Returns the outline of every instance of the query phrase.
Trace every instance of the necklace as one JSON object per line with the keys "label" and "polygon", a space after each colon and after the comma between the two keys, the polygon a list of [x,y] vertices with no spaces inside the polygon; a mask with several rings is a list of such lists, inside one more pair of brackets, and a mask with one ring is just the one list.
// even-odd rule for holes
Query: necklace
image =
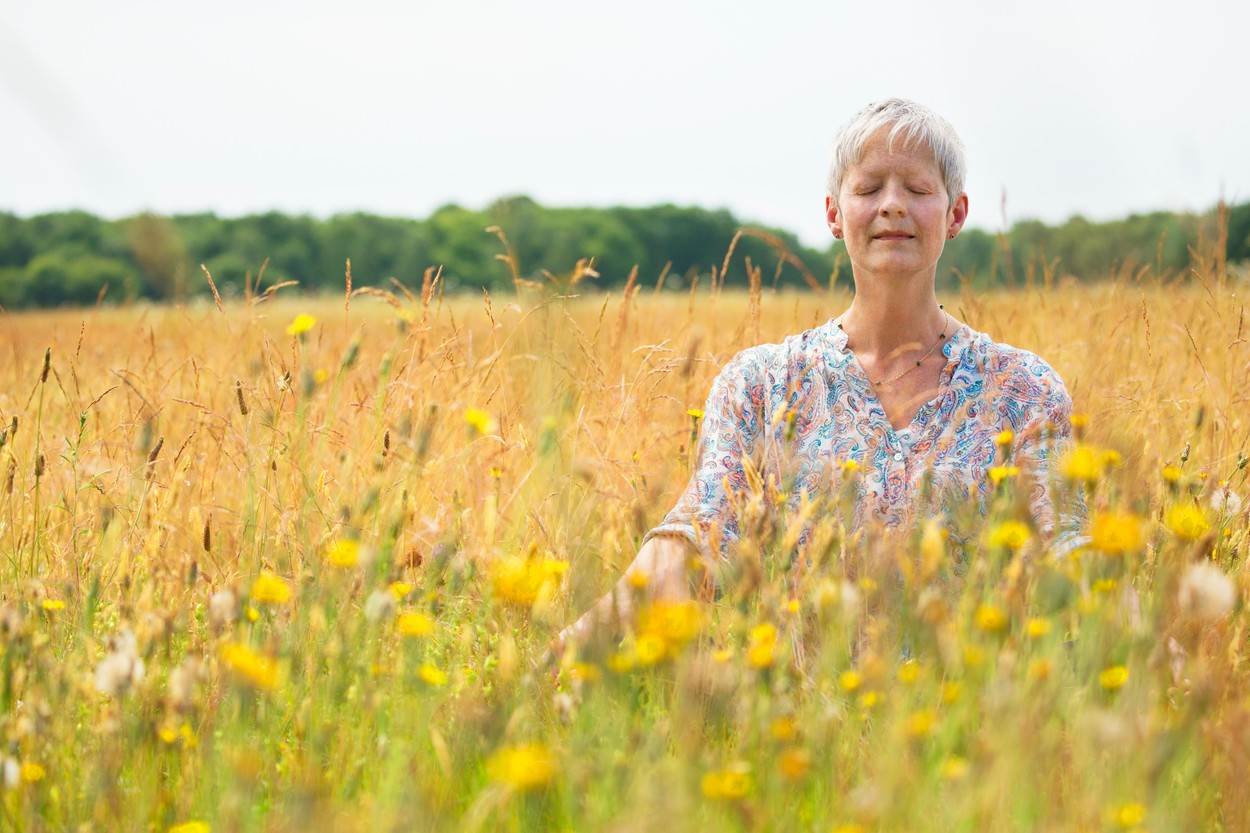
{"label": "necklace", "polygon": [[[921,365],[924,360],[945,340],[945,326],[939,334],[938,338],[923,356],[917,360],[905,370],[889,379],[885,380],[872,381],[873,386],[880,386],[894,383]],[[950,321],[949,314],[944,312],[944,305],[939,304],[939,309],[943,309],[944,323]],[[837,327],[845,334],[846,332],[839,320]]]}

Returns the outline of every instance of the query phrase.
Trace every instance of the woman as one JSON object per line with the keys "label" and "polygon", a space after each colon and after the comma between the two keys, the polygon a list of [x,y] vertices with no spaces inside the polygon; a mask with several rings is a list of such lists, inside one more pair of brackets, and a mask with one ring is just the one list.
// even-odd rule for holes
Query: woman
{"label": "woman", "polygon": [[946,240],[956,237],[968,215],[963,144],[947,122],[921,105],[894,97],[863,108],[838,135],[828,182],[825,213],[833,237],[845,240],[856,286],[853,301],[841,315],[804,333],[742,351],[721,369],[708,396],[691,480],[675,507],[645,536],[642,548],[619,584],[558,638],[558,646],[587,636],[597,625],[630,615],[630,574],[643,573],[652,598],[688,598],[687,562],[691,555],[724,557],[740,532],[733,494],[746,491],[749,468],[790,485],[792,498],[837,490],[847,475],[857,479],[856,526],[871,520],[888,527],[904,527],[920,510],[941,511],[941,506],[920,507],[921,494],[947,498],[989,494],[988,472],[1009,446],[1013,463],[1020,468],[1036,527],[1058,552],[1082,544],[1083,502],[1056,527],[1048,472],[1058,444],[1071,438],[1071,399],[1062,380],[1045,361],[1028,351],[1000,343],[954,318],[935,298],[936,267]]}

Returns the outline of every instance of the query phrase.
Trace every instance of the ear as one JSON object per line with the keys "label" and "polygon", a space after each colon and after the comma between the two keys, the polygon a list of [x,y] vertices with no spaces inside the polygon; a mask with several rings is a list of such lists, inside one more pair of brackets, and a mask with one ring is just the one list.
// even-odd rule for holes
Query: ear
{"label": "ear", "polygon": [[961,192],[951,206],[948,212],[948,239],[952,239],[957,235],[967,219],[969,208],[969,202],[966,192]]}
{"label": "ear", "polygon": [[842,219],[839,210],[831,195],[826,194],[825,201],[827,224],[832,234],[836,238],[842,238],[842,233],[841,223]]}

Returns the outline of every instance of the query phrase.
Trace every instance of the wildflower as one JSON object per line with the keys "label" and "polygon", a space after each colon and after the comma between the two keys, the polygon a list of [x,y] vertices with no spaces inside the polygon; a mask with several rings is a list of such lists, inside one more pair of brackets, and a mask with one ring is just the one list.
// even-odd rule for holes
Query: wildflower
{"label": "wildflower", "polygon": [[47,774],[45,768],[38,763],[30,761],[25,761],[20,764],[19,771],[20,780],[24,783],[36,783],[44,780]]}
{"label": "wildflower", "polygon": [[568,568],[568,562],[552,559],[537,557],[535,548],[528,557],[510,556],[495,563],[493,570],[493,588],[496,595],[508,603],[527,608],[532,607],[542,594],[552,592]]}
{"label": "wildflower", "polygon": [[997,548],[1003,548],[1013,551],[1017,550],[1024,546],[1031,538],[1031,533],[1027,525],[1022,522],[1014,520],[1006,520],[996,524],[989,530],[987,541],[990,547]]}
{"label": "wildflower", "polygon": [[168,833],[211,833],[211,829],[209,823],[202,821],[194,820],[177,824],[169,828]]}
{"label": "wildflower", "polygon": [[1170,531],[1179,538],[1186,540],[1196,540],[1210,530],[1210,522],[1205,511],[1199,506],[1193,503],[1186,502],[1173,504],[1166,513],[1165,522]]}
{"label": "wildflower", "polygon": [[1048,658],[1036,658],[1030,661],[1027,671],[1028,679],[1040,681],[1049,678],[1053,668],[1053,662]]}
{"label": "wildflower", "polygon": [[1039,639],[1044,637],[1050,633],[1052,629],[1052,624],[1049,619],[1042,617],[1035,617],[1029,619],[1026,624],[1026,633],[1029,638],[1034,639]]}
{"label": "wildflower", "polygon": [[310,331],[317,324],[317,319],[312,315],[305,313],[300,313],[290,322],[286,328],[286,333],[291,336],[299,337]]}
{"label": "wildflower", "polygon": [[789,747],[780,754],[778,761],[778,766],[781,773],[788,781],[799,781],[806,777],[811,767],[811,759],[809,753],[801,747]]}
{"label": "wildflower", "polygon": [[628,573],[627,580],[630,586],[636,589],[645,589],[649,582],[649,577],[645,570],[633,570]]}
{"label": "wildflower", "polygon": [[502,747],[491,756],[487,763],[487,770],[491,779],[517,792],[529,792],[543,788],[551,782],[557,773],[557,763],[554,756],[546,746],[536,743],[523,744]]}
{"label": "wildflower", "polygon": [[40,606],[42,610],[49,612],[54,612],[62,610],[65,608],[65,603],[63,600],[52,598],[46,598],[41,601]]}
{"label": "wildflower", "polygon": [[429,636],[434,631],[434,622],[428,615],[415,611],[404,611],[397,616],[396,623],[396,628],[403,637],[422,637]]}
{"label": "wildflower", "polygon": [[279,670],[276,661],[239,642],[230,642],[222,646],[220,654],[222,660],[240,680],[257,689],[268,691],[276,688],[279,681]]}
{"label": "wildflower", "polygon": [[943,760],[938,771],[943,780],[954,781],[962,780],[967,774],[969,770],[969,763],[965,758],[952,755]]}
{"label": "wildflower", "polygon": [[448,676],[445,672],[433,665],[428,663],[424,663],[417,669],[418,676],[423,682],[432,687],[440,687],[445,686],[448,680]]}
{"label": "wildflower", "polygon": [[1161,471],[1161,476],[1164,481],[1169,484],[1175,484],[1179,482],[1182,476],[1182,470],[1177,466],[1169,464],[1164,466]]}
{"label": "wildflower", "polygon": [[783,612],[792,615],[798,614],[801,610],[801,602],[797,599],[791,598],[782,607]]}
{"label": "wildflower", "polygon": [[412,584],[404,581],[394,581],[387,588],[397,602],[401,601],[411,593],[414,588]]}
{"label": "wildflower", "polygon": [[138,656],[135,636],[129,628],[125,628],[111,639],[111,650],[95,669],[94,680],[96,689],[107,696],[120,697],[144,678],[146,669],[143,659]]}
{"label": "wildflower", "polygon": [[874,690],[870,690],[861,693],[857,699],[857,703],[860,708],[864,710],[869,710],[876,706],[880,700],[880,693]]}
{"label": "wildflower", "polygon": [[249,595],[252,601],[259,604],[284,605],[290,600],[291,590],[287,582],[270,570],[262,570],[254,581]]}
{"label": "wildflower", "polygon": [[719,664],[724,664],[728,662],[732,659],[733,655],[732,649],[726,648],[723,648],[712,651],[712,657],[713,661]]}
{"label": "wildflower", "polygon": [[598,666],[590,663],[582,662],[575,662],[570,670],[570,675],[575,681],[587,683],[597,682],[601,678],[602,674]]}
{"label": "wildflower", "polygon": [[749,635],[749,642],[747,652],[748,663],[753,667],[761,669],[771,667],[775,661],[778,634],[774,625],[770,623],[763,623],[752,628]]}
{"label": "wildflower", "polygon": [[358,540],[347,538],[339,538],[332,542],[326,549],[325,558],[333,566],[342,569],[349,569],[355,567],[360,562],[361,548]]}
{"label": "wildflower", "polygon": [[732,764],[726,768],[706,773],[701,780],[701,791],[705,797],[715,800],[739,800],[745,797],[749,791],[751,786],[750,767],[747,763],[739,761]]}
{"label": "wildflower", "polygon": [[1099,674],[1099,684],[1104,690],[1111,691],[1116,691],[1123,687],[1129,677],[1129,671],[1127,667],[1123,665],[1110,666]]}
{"label": "wildflower", "polygon": [[841,463],[841,472],[844,477],[849,477],[860,471],[861,467],[857,461],[853,459],[849,459]]}
{"label": "wildflower", "polygon": [[1020,472],[1019,467],[1012,465],[1000,465],[988,468],[988,474],[992,484],[997,486],[1006,479],[1017,477]]}
{"label": "wildflower", "polygon": [[1014,439],[1014,432],[1010,429],[1004,429],[995,436],[995,445],[1001,448],[1010,447]]}
{"label": "wildflower", "polygon": [[962,686],[960,682],[956,681],[949,681],[943,684],[941,692],[941,699],[943,703],[949,705],[958,701],[962,694]]}
{"label": "wildflower", "polygon": [[703,410],[698,408],[689,408],[686,413],[695,420],[699,420],[703,418],[705,414]]}
{"label": "wildflower", "polygon": [[798,728],[794,718],[788,715],[784,715],[776,718],[772,721],[769,727],[770,736],[775,740],[783,742],[793,740],[797,735]]}
{"label": "wildflower", "polygon": [[1226,513],[1230,515],[1234,515],[1240,512],[1243,504],[1242,499],[1236,492],[1231,491],[1225,483],[1211,493],[1209,502],[1214,511],[1218,513]]}
{"label": "wildflower", "polygon": [[663,638],[656,634],[647,633],[638,637],[634,647],[634,654],[639,664],[645,666],[657,665],[667,657],[667,647]]}
{"label": "wildflower", "polygon": [[1132,513],[1124,512],[1099,512],[1094,519],[1090,529],[1091,547],[1109,555],[1123,555],[1137,551],[1142,547],[1143,539],[1141,527],[1141,519]]}
{"label": "wildflower", "polygon": [[904,731],[909,738],[918,740],[930,736],[936,724],[936,715],[931,709],[923,709],[911,713],[904,722]]}
{"label": "wildflower", "polygon": [[1066,451],[1060,462],[1060,470],[1064,477],[1070,481],[1094,484],[1101,478],[1106,459],[1102,451],[1097,447],[1084,443],[1077,443]]}
{"label": "wildflower", "polygon": [[866,833],[865,828],[861,825],[854,823],[849,823],[845,824],[839,825],[832,830],[831,833]]}
{"label": "wildflower", "polygon": [[1004,611],[1000,608],[991,604],[980,604],[975,613],[975,624],[978,629],[987,633],[997,633],[1002,631],[1007,627],[1008,619]]}
{"label": "wildflower", "polygon": [[853,693],[861,687],[863,681],[862,676],[858,671],[852,669],[843,672],[839,677],[839,684],[843,691],[847,693]]}
{"label": "wildflower", "polygon": [[633,654],[628,652],[617,652],[608,657],[607,664],[609,669],[618,674],[628,673],[636,666],[636,660]]}
{"label": "wildflower", "polygon": [[918,680],[921,669],[919,662],[914,659],[908,659],[901,664],[897,672],[897,678],[903,685],[912,685]]}
{"label": "wildflower", "polygon": [[1108,577],[1096,580],[1092,585],[1092,589],[1095,593],[1108,594],[1112,592],[1118,587],[1118,583],[1117,579]]}
{"label": "wildflower", "polygon": [[1183,612],[1202,620],[1211,621],[1220,619],[1228,615],[1235,605],[1237,593],[1233,583],[1225,573],[1212,564],[1204,562],[1191,565],[1182,576],[1178,592],[1178,603]]}
{"label": "wildflower", "polygon": [[493,417],[486,410],[471,407],[465,410],[464,415],[465,422],[475,431],[479,434],[484,435],[493,433],[497,428],[497,424]]}
{"label": "wildflower", "polygon": [[1111,814],[1115,824],[1124,829],[1129,830],[1137,829],[1144,823],[1146,815],[1146,808],[1140,803],[1133,802],[1121,805],[1113,809]]}

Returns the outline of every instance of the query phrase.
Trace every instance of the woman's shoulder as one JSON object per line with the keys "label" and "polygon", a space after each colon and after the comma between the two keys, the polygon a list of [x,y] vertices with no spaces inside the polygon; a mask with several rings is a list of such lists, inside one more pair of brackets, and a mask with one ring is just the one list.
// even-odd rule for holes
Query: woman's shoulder
{"label": "woman's shoulder", "polygon": [[1058,371],[1045,358],[1030,350],[997,340],[985,332],[974,332],[972,346],[977,355],[977,364],[983,367],[990,383],[1001,390],[1018,405],[1039,407],[1051,412],[1071,408],[1071,399],[1066,383]]}

